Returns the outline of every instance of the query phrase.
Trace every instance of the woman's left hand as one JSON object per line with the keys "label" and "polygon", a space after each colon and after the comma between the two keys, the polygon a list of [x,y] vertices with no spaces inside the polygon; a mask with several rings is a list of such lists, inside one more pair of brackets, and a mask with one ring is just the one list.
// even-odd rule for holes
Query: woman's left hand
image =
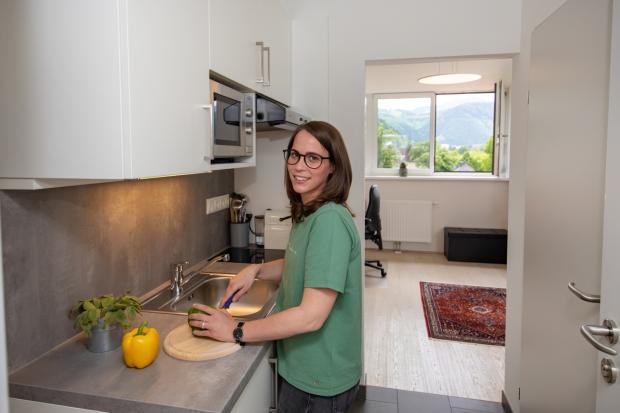
{"label": "woman's left hand", "polygon": [[226,310],[213,308],[202,304],[194,304],[193,307],[205,312],[207,314],[195,313],[189,316],[191,326],[199,328],[193,331],[194,336],[206,337],[225,342],[235,342],[233,335],[233,331],[237,324],[230,314]]}

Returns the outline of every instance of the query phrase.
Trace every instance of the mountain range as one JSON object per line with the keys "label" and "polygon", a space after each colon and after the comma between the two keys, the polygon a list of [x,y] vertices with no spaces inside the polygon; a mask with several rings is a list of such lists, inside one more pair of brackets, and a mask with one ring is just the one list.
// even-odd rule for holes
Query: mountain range
{"label": "mountain range", "polygon": [[[457,105],[437,112],[437,138],[440,143],[456,146],[465,145],[484,145],[493,132],[494,114],[494,106],[492,102],[472,102]],[[379,119],[383,120],[388,126],[408,138],[411,143],[428,140],[430,124],[429,108],[419,108],[414,110],[396,109],[379,109]]]}

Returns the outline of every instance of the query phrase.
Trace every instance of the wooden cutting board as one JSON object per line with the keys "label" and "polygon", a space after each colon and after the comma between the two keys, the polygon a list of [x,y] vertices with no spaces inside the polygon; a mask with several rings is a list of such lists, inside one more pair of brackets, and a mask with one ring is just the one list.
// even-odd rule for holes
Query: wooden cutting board
{"label": "wooden cutting board", "polygon": [[223,342],[218,341],[207,338],[199,338],[194,336],[191,329],[186,322],[173,330],[167,335],[164,341],[164,349],[166,353],[172,357],[182,360],[193,361],[201,361],[215,359],[229,355],[239,350],[241,346],[235,343]]}

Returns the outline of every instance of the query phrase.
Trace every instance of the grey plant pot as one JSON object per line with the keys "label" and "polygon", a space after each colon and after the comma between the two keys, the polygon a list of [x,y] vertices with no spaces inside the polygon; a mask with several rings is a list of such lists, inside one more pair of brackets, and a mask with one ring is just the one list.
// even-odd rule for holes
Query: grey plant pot
{"label": "grey plant pot", "polygon": [[87,347],[91,352],[100,353],[110,351],[118,348],[121,344],[123,330],[119,324],[115,323],[109,326],[108,329],[103,329],[103,320],[99,320],[98,326],[94,327],[91,332],[91,336],[87,341]]}

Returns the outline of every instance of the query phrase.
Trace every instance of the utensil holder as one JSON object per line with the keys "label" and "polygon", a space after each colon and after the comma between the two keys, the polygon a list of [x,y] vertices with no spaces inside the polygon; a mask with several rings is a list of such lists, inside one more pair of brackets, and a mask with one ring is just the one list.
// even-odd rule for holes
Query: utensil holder
{"label": "utensil holder", "polygon": [[238,223],[230,223],[230,231],[231,247],[240,248],[247,247],[249,244],[249,220],[248,222]]}

